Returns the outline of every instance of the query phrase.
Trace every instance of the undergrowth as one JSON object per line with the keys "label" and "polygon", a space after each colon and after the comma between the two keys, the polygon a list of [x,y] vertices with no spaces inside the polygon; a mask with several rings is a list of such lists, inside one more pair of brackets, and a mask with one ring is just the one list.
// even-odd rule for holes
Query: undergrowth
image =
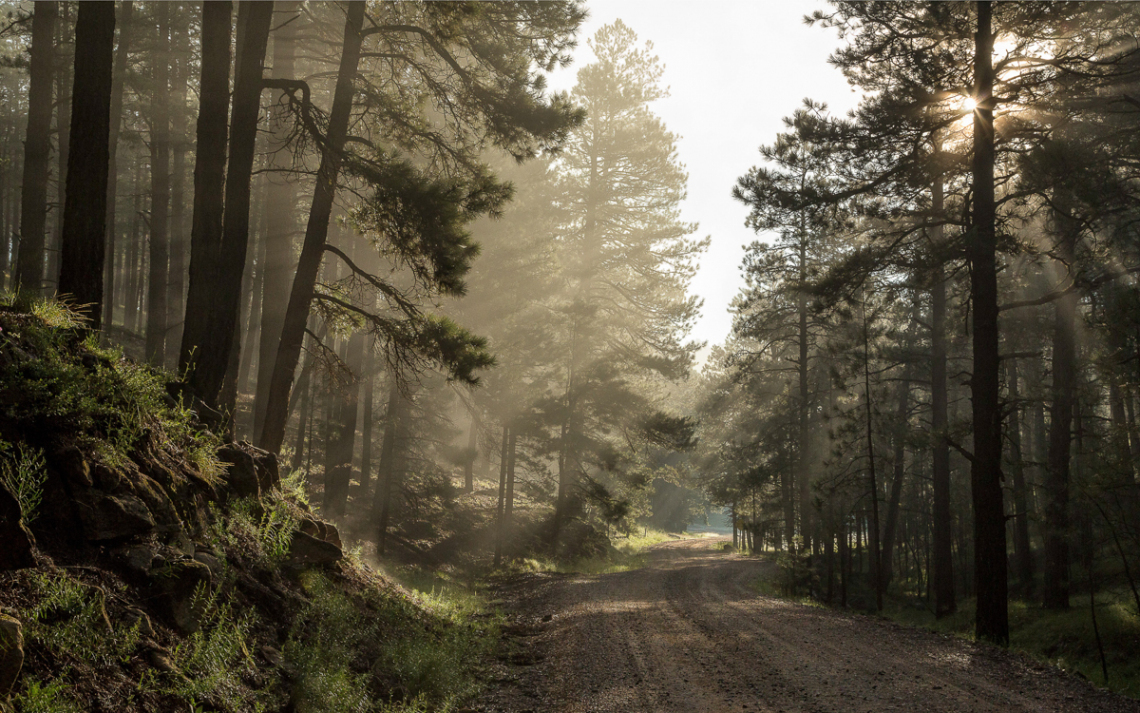
{"label": "undergrowth", "polygon": [[207,480],[216,481],[224,468],[215,455],[222,441],[196,423],[191,410],[179,405],[166,393],[166,384],[175,378],[165,371],[130,361],[119,348],[100,345],[96,334],[87,330],[83,318],[64,304],[53,300],[37,300],[24,303],[9,294],[0,296],[0,385],[0,391],[18,388],[18,393],[0,395],[0,415],[33,431],[71,433],[79,446],[111,465],[123,465],[148,436],[187,460]]}
{"label": "undergrowth", "polygon": [[[1140,617],[1128,599],[1099,593],[1096,615],[1109,675],[1105,681],[1087,599],[1074,595],[1072,608],[1062,611],[1047,610],[1034,603],[1012,599],[1009,604],[1010,648],[1024,653],[1039,661],[1060,667],[1092,682],[1133,698],[1140,698],[1140,661],[1135,654],[1140,648]],[[894,621],[972,640],[974,631],[975,599],[960,600],[958,612],[938,619],[925,607],[890,598],[882,613]]]}
{"label": "undergrowth", "polygon": [[629,571],[641,568],[646,564],[648,550],[653,546],[665,542],[685,539],[685,536],[652,529],[648,529],[640,536],[633,534],[615,541],[613,550],[607,555],[563,561],[552,558],[536,556],[521,558],[511,562],[508,569],[526,572],[549,572],[594,575]]}

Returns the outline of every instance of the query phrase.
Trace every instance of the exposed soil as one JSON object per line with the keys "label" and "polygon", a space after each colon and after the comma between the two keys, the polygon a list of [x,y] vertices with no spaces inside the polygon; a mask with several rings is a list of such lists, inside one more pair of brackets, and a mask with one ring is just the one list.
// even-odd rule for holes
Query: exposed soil
{"label": "exposed soil", "polygon": [[653,549],[648,566],[641,570],[596,576],[530,575],[504,583],[500,593],[512,623],[505,628],[506,648],[495,685],[476,706],[483,711],[647,712],[678,711],[710,713],[726,711],[802,712],[967,711],[1013,713],[1023,711],[1140,712],[1140,702],[1107,693],[1078,678],[1013,653],[895,624],[886,620],[811,607],[758,594],[755,585],[774,565],[713,549],[715,540],[703,539],[666,543]]}

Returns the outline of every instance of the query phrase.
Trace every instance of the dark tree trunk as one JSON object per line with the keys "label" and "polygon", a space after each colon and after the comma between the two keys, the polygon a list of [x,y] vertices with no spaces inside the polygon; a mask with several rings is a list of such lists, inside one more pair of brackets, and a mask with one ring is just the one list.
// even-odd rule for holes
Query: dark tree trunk
{"label": "dark tree trunk", "polygon": [[134,6],[132,0],[123,0],[118,21],[119,37],[114,59],[110,116],[108,185],[104,279],[105,299],[103,322],[109,328],[113,323],[116,300],[116,274],[114,262],[117,232],[116,218],[118,173],[117,150],[122,121],[123,97],[127,64],[132,36],[133,10]]}
{"label": "dark tree trunk", "polygon": [[334,436],[326,461],[329,465],[323,509],[335,518],[343,519],[346,509],[348,492],[351,479],[361,384],[361,378],[365,338],[363,333],[357,332],[350,337],[347,348],[346,365],[358,378],[347,386],[342,394],[333,395],[337,402],[337,407],[330,421]]}
{"label": "dark tree trunk", "polygon": [[386,550],[386,543],[392,507],[392,491],[401,474],[405,410],[405,400],[397,377],[394,373],[391,380],[389,402],[378,470],[378,479],[373,504],[373,513],[378,523],[377,554],[382,556]]}
{"label": "dark tree trunk", "polygon": [[182,340],[185,305],[187,244],[185,210],[186,154],[190,147],[188,130],[187,97],[189,86],[191,52],[189,33],[189,17],[185,9],[179,9],[172,24],[172,100],[171,123],[172,134],[171,187],[171,202],[169,226],[169,263],[166,348],[167,365],[174,370],[178,365],[178,350]]}
{"label": "dark tree trunk", "polygon": [[94,330],[100,329],[102,316],[104,241],[105,237],[113,54],[114,44],[115,6],[111,0],[95,0],[79,4],[76,29],[75,91],[72,99],[73,119],[70,134],[73,145],[69,158],[61,259],[60,293],[72,296]]}
{"label": "dark tree trunk", "polygon": [[811,552],[811,546],[810,444],[809,366],[808,362],[809,344],[806,285],[808,277],[807,262],[806,236],[801,226],[799,253],[799,284],[797,292],[798,340],[798,360],[797,364],[798,388],[798,452],[796,477],[799,493],[800,527],[804,552]]}
{"label": "dark tree trunk", "polygon": [[[231,405],[218,403],[225,375],[230,368],[232,352],[241,347],[233,337],[240,326],[242,286],[248,246],[251,184],[263,74],[263,65],[273,11],[273,2],[242,3],[239,12],[249,15],[243,20],[239,17],[242,33],[239,39],[232,107],[222,235],[213,262],[213,273],[210,277],[211,287],[205,303],[208,314],[204,323],[193,323],[204,328],[191,330],[187,322],[185,338],[200,348],[189,378],[191,390],[208,404]],[[188,304],[188,313],[199,306]]]}
{"label": "dark tree trunk", "polygon": [[258,445],[272,452],[279,450],[284,435],[290,391],[304,336],[304,331],[325,246],[352,104],[353,85],[359,63],[364,11],[364,0],[354,0],[348,4],[344,36],[344,43],[325,144],[318,173],[302,250],[287,306],[279,348],[274,364],[266,405],[265,423]]}
{"label": "dark tree trunk", "polygon": [[51,131],[54,38],[58,15],[58,3],[53,1],[36,2],[33,11],[31,57],[28,97],[28,114],[21,188],[20,237],[15,273],[15,284],[18,291],[39,295],[43,288],[45,243]]}
{"label": "dark tree trunk", "polygon": [[294,452],[291,464],[292,470],[298,470],[303,462],[307,425],[311,415],[313,395],[312,397],[311,372],[303,372],[297,386],[297,390],[301,397],[300,412]]}
{"label": "dark tree trunk", "polygon": [[[258,348],[258,364],[254,413],[254,438],[260,442],[264,424],[265,410],[289,294],[291,273],[294,268],[292,247],[296,226],[296,178],[288,173],[292,166],[292,156],[288,148],[288,141],[293,132],[295,122],[289,107],[289,93],[281,91],[271,109],[269,145],[271,171],[267,174],[268,190],[265,206],[266,219],[265,254],[261,321]],[[296,31],[300,23],[295,20],[300,4],[296,0],[276,3],[277,15],[274,24],[278,29],[273,32],[273,60],[272,75],[276,80],[294,77]]]}
{"label": "dark tree trunk", "polygon": [[137,334],[139,328],[141,293],[142,253],[140,235],[142,204],[141,200],[143,163],[140,157],[136,156],[136,162],[131,191],[133,195],[131,225],[125,270],[127,282],[125,300],[124,326],[131,334]]}
{"label": "dark tree trunk", "polygon": [[494,552],[494,566],[498,567],[501,563],[504,528],[505,493],[508,467],[508,455],[510,434],[510,429],[504,425],[500,454],[500,467],[496,516],[496,528]]}
{"label": "dark tree trunk", "polygon": [[362,501],[370,489],[371,482],[374,423],[374,417],[373,413],[375,380],[374,367],[374,354],[372,348],[366,344],[364,350],[361,379],[364,378],[363,394],[361,438],[361,455],[359,481],[359,491]]}
{"label": "dark tree trunk", "polygon": [[478,433],[479,421],[474,405],[470,409],[471,421],[468,434],[468,452],[465,459],[464,466],[464,492],[469,493],[473,492],[473,477],[474,465],[478,452]]}
{"label": "dark tree trunk", "polygon": [[876,597],[876,611],[883,611],[884,575],[882,560],[882,549],[880,539],[880,519],[876,472],[876,461],[874,445],[872,397],[870,390],[869,347],[869,336],[865,297],[863,305],[864,393],[866,412],[866,427],[869,495],[871,504],[870,552],[871,568]]}
{"label": "dark tree trunk", "polygon": [[504,531],[506,537],[510,537],[514,505],[515,472],[517,443],[517,430],[512,427],[508,449],[507,476],[504,517]]}
{"label": "dark tree trunk", "polygon": [[59,272],[61,268],[62,234],[64,218],[66,184],[69,156],[70,133],[69,129],[72,116],[72,97],[74,52],[68,53],[69,35],[71,28],[71,3],[63,1],[60,5],[60,20],[57,26],[58,38],[56,45],[57,70],[55,74],[56,86],[57,180],[56,184],[57,196],[54,228],[47,254],[45,284],[54,285],[58,293]]}
{"label": "dark tree trunk", "polygon": [[1032,593],[1034,571],[1029,532],[1029,504],[1024,469],[1021,428],[1021,413],[1018,366],[1016,358],[1010,358],[1007,362],[1007,381],[1011,406],[1009,428],[1010,455],[1009,460],[1012,480],[1015,512],[1013,517],[1015,570],[1022,594],[1027,596]]}
{"label": "dark tree trunk", "polygon": [[971,383],[973,418],[973,459],[971,463],[971,486],[974,518],[975,586],[977,595],[976,638],[1004,645],[1008,644],[1007,560],[1005,515],[1001,482],[1002,420],[1000,397],[996,230],[996,211],[994,181],[995,142],[993,120],[993,36],[991,26],[991,6],[988,2],[977,2],[978,29],[975,39],[975,99],[978,107],[974,110],[972,237],[968,250],[971,266],[971,297],[973,313],[973,365]]}
{"label": "dark tree trunk", "polygon": [[897,429],[893,439],[893,478],[888,503],[888,507],[882,545],[883,581],[884,588],[889,584],[894,574],[893,560],[905,472],[905,443],[907,431],[907,416],[910,386],[910,374],[911,368],[909,364],[904,369],[904,374],[899,385],[898,406],[896,413]]}
{"label": "dark tree trunk", "polygon": [[154,6],[159,29],[152,59],[151,128],[150,142],[151,164],[151,207],[149,248],[148,303],[146,331],[146,358],[151,365],[161,366],[165,364],[165,343],[167,324],[168,231],[170,187],[169,155],[170,151],[169,112],[169,15],[171,3],[162,2]]}
{"label": "dark tree trunk", "polygon": [[[946,325],[947,303],[945,270],[940,264],[935,272],[932,289],[931,328],[932,361],[931,368],[931,426],[933,439],[932,460],[932,585],[937,619],[957,611],[953,570],[950,459],[948,437],[948,402]],[[940,218],[944,208],[943,179],[939,175],[932,186],[932,211]],[[943,227],[937,224],[931,231],[931,240],[935,250],[942,249]]]}
{"label": "dark tree trunk", "polygon": [[[1069,605],[1070,554],[1069,549],[1069,494],[1072,418],[1075,401],[1076,373],[1076,351],[1075,336],[1077,305],[1077,294],[1071,293],[1054,302],[1055,320],[1052,372],[1052,399],[1045,485],[1044,530],[1044,558],[1043,605],[1050,609],[1066,609]],[[1070,235],[1063,234],[1061,247],[1063,261],[1072,255]]]}
{"label": "dark tree trunk", "polygon": [[222,234],[226,159],[228,136],[229,80],[232,14],[232,3],[227,0],[219,0],[202,3],[201,64],[194,181],[194,198],[191,235],[191,250],[186,307],[179,358],[179,371],[188,372],[202,359],[200,337],[212,327],[210,311],[215,258]]}

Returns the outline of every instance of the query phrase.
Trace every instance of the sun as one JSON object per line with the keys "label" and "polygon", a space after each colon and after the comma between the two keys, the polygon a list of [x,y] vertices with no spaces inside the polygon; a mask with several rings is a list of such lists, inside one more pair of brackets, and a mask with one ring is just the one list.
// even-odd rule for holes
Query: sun
{"label": "sun", "polygon": [[972,112],[977,106],[977,101],[972,97],[965,97],[963,101],[963,107],[965,111]]}

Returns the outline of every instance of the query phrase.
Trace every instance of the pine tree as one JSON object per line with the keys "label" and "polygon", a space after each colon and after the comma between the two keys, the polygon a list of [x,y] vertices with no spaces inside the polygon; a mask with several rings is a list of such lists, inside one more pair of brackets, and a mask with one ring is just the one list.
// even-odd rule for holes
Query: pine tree
{"label": "pine tree", "polygon": [[562,206],[569,216],[558,251],[564,294],[559,310],[562,321],[561,403],[557,407],[559,450],[559,514],[564,518],[583,491],[578,488],[591,469],[602,473],[614,469],[615,449],[606,433],[612,428],[631,428],[649,417],[650,382],[686,376],[698,344],[684,341],[701,304],[685,291],[707,242],[689,238],[698,226],[679,220],[679,206],[685,195],[686,174],[677,154],[676,138],[648,106],[668,93],[661,83],[664,68],[652,51],[652,43],[639,47],[635,33],[620,20],[599,30],[590,43],[597,60],[580,70],[572,97],[586,109],[588,118],[571,136],[559,165]]}

